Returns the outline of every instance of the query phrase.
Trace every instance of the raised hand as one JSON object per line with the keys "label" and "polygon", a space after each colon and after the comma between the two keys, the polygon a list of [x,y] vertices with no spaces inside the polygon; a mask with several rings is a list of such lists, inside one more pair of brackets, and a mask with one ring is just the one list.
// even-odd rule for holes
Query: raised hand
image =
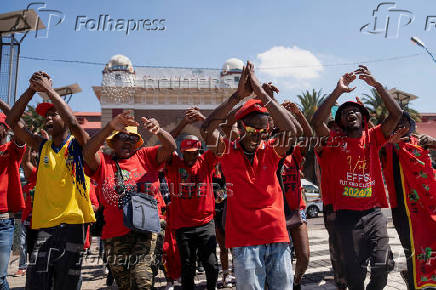
{"label": "raised hand", "polygon": [[419,145],[425,147],[434,147],[436,144],[436,139],[432,138],[431,136],[425,135],[421,135],[419,138]]}
{"label": "raised hand", "polygon": [[199,121],[203,121],[206,119],[205,117],[200,111],[198,107],[192,107],[185,112],[185,121],[188,123],[193,123]]}
{"label": "raised hand", "polygon": [[251,95],[253,91],[250,81],[250,66],[252,66],[252,64],[248,61],[247,60],[247,65],[243,67],[243,69],[238,85],[238,95],[240,99],[241,100]]}
{"label": "raised hand", "polygon": [[274,98],[274,92],[279,93],[279,89],[276,86],[272,85],[272,82],[270,82],[262,84],[262,87],[268,95],[272,98]]}
{"label": "raised hand", "polygon": [[404,141],[408,140],[409,137],[403,137],[404,135],[408,133],[409,129],[407,128],[402,128],[392,134],[390,138],[389,138],[387,142],[390,143],[396,144],[397,143],[401,143],[399,142]]}
{"label": "raised hand", "polygon": [[338,82],[336,88],[339,92],[340,93],[348,93],[353,91],[356,87],[354,87],[350,88],[349,85],[356,79],[356,75],[353,73],[347,73],[343,75]]}
{"label": "raised hand", "polygon": [[254,65],[250,62],[248,60],[247,65],[247,67],[249,75],[249,79],[251,86],[251,87],[256,94],[259,94],[255,92],[258,91],[262,88],[262,87],[260,83],[255,74]]}
{"label": "raised hand", "polygon": [[157,135],[160,131],[160,126],[157,120],[153,118],[149,119],[148,119],[145,117],[141,117],[141,119],[143,122],[144,127],[151,133],[154,135]]}
{"label": "raised hand", "polygon": [[138,124],[130,114],[131,113],[129,110],[118,115],[110,121],[110,125],[112,129],[118,131],[123,132],[127,132],[125,128],[129,126],[138,126]]}
{"label": "raised hand", "polygon": [[286,110],[290,112],[295,116],[297,114],[301,113],[301,112],[297,105],[294,103],[288,100],[287,100],[283,102],[282,105]]}
{"label": "raised hand", "polygon": [[30,88],[38,92],[43,92],[47,93],[48,91],[52,89],[52,80],[48,74],[42,71],[38,71],[33,74],[29,81],[30,83]]}
{"label": "raised hand", "polygon": [[377,85],[377,81],[375,79],[371,74],[367,67],[363,65],[359,65],[359,69],[355,70],[354,73],[354,74],[358,75],[359,79],[360,79],[364,80],[367,84],[373,87],[374,87]]}

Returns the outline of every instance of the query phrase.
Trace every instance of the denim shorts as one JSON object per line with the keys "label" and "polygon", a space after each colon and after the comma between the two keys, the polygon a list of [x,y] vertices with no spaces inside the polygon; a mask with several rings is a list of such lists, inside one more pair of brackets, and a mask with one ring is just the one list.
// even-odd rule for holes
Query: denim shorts
{"label": "denim shorts", "polygon": [[269,290],[291,290],[293,286],[293,273],[291,261],[289,243],[274,243],[263,245],[240,247],[236,247],[232,249],[234,268],[235,266],[236,285],[238,290],[256,290],[265,289],[266,284]]}
{"label": "denim shorts", "polygon": [[305,222],[307,225],[307,217],[305,209],[300,209],[300,215],[304,223]]}

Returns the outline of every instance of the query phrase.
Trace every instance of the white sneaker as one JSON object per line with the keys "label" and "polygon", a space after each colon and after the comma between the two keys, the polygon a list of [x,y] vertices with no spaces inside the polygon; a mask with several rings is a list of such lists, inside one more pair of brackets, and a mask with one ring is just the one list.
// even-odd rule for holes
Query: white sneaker
{"label": "white sneaker", "polygon": [[166,285],[165,290],[174,290],[174,283],[172,282],[167,282],[167,287]]}
{"label": "white sneaker", "polygon": [[223,276],[223,287],[227,288],[231,288],[233,285],[232,281],[233,282],[235,278],[230,274],[228,273],[224,273]]}

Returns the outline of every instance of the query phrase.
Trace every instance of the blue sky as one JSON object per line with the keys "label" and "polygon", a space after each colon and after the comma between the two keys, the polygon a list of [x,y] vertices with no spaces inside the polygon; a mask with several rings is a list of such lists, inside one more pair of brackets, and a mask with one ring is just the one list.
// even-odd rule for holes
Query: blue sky
{"label": "blue sky", "polygon": [[[410,10],[401,19],[398,37],[385,38],[383,34],[360,33],[361,26],[374,21],[372,13],[382,1],[319,0],[293,1],[193,1],[160,0],[108,1],[60,1],[48,0],[46,8],[63,11],[65,18],[61,24],[51,27],[47,38],[36,38],[33,32],[28,35],[21,46],[21,56],[55,59],[80,60],[105,63],[115,54],[123,54],[129,57],[134,65],[152,65],[220,68],[226,59],[233,57],[254,61],[261,81],[274,81],[281,90],[279,99],[296,100],[296,95],[307,89],[322,89],[326,94],[331,91],[342,74],[355,69],[357,65],[340,65],[365,61],[376,78],[389,88],[395,87],[420,97],[411,106],[421,112],[436,112],[435,87],[436,63],[420,48],[410,41],[410,36],[418,36],[428,47],[436,52],[436,25],[431,26],[430,32],[425,30],[427,16],[436,15],[436,3],[432,0],[396,1],[396,9]],[[74,110],[89,111],[98,111],[100,107],[91,87],[101,84],[103,65],[74,64],[21,59],[20,64],[18,94],[22,93],[27,87],[29,78],[34,71],[45,70],[53,77],[55,88],[77,82],[84,91],[74,96],[70,104]],[[127,35],[123,32],[110,32],[74,30],[77,17],[98,18],[100,14],[106,14],[115,19],[165,19],[166,30],[162,31],[135,31]],[[2,0],[1,13],[23,9],[33,1]],[[357,88],[352,94],[340,98],[339,102],[370,92],[368,86],[363,81],[355,81]],[[47,26],[48,13],[40,11],[43,20]],[[412,15],[415,19],[407,26],[408,15]],[[391,12],[391,21],[396,22],[396,12]],[[395,36],[395,26],[388,32]],[[381,13],[378,19],[383,20],[386,13]],[[389,61],[385,59],[412,56]]]}

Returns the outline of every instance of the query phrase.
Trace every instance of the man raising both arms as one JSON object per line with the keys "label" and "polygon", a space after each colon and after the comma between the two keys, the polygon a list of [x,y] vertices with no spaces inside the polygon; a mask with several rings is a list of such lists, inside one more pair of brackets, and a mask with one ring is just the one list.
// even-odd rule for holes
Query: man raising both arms
{"label": "man raising both arms", "polygon": [[[290,257],[289,240],[283,210],[284,206],[283,195],[276,174],[277,167],[280,159],[285,156],[290,147],[291,142],[274,142],[277,140],[268,140],[268,112],[272,116],[275,126],[285,133],[291,136],[295,136],[295,127],[286,110],[266,93],[255,76],[253,66],[249,61],[242,73],[237,92],[215,109],[205,121],[202,128],[202,132],[208,144],[218,144],[210,148],[218,155],[226,179],[228,194],[226,222],[226,248],[233,248],[233,258],[235,269],[237,289],[264,289],[265,285],[270,290],[285,290],[292,289],[292,267]],[[230,111],[243,99],[251,95],[253,90],[258,98],[247,101],[236,114],[235,118],[239,124],[241,138],[231,142],[229,136],[222,140],[216,128],[225,121]]]}
{"label": "man raising both arms", "polygon": [[389,112],[389,116],[378,126],[368,129],[369,113],[362,104],[349,101],[341,105],[336,112],[335,121],[342,130],[339,143],[329,142],[318,149],[321,173],[328,182],[328,187],[334,209],[336,213],[336,232],[339,244],[343,254],[343,263],[347,285],[351,290],[364,289],[364,282],[366,275],[367,260],[370,259],[371,269],[370,281],[366,289],[382,289],[386,286],[390,260],[389,238],[387,234],[387,220],[379,208],[388,206],[381,171],[379,152],[396,126],[401,117],[402,112],[399,106],[380,83],[376,81],[367,68],[361,65],[356,71],[343,75],[333,91],[315,113],[312,119],[313,128],[318,136],[329,136],[330,132],[324,123],[337,99],[344,93],[349,93],[355,89],[347,87],[358,77],[377,90]]}
{"label": "man raising both arms", "polygon": [[[52,80],[45,72],[36,72],[30,80],[30,86],[11,109],[7,122],[13,128],[15,135],[35,150],[39,150],[39,160],[34,198],[32,218],[32,229],[37,229],[37,240],[33,249],[26,277],[26,289],[56,289],[79,289],[81,284],[80,276],[81,270],[81,253],[83,249],[86,232],[85,224],[95,222],[94,214],[89,197],[89,178],[84,175],[82,149],[90,137],[78,123],[70,108],[52,87]],[[42,103],[38,105],[36,110],[38,114],[45,118],[44,127],[52,139],[48,140],[27,131],[19,121],[28,103],[37,91],[46,93],[52,103]]]}

